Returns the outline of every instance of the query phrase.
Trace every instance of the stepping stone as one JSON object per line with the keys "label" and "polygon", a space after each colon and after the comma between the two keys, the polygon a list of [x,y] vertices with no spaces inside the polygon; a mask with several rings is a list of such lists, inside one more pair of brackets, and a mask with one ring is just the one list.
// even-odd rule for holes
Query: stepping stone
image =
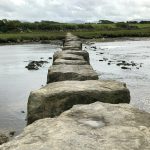
{"label": "stepping stone", "polygon": [[56,59],[53,63],[53,65],[58,65],[62,64],[71,65],[88,65],[88,62],[83,59],[84,60],[70,60],[60,59]]}
{"label": "stepping stone", "polygon": [[[60,53],[56,54],[57,56],[53,56],[55,59],[52,60],[55,61],[57,59],[61,59],[70,60],[84,60],[83,56],[75,55],[76,54],[63,53]],[[55,55],[55,54],[54,54],[54,55]]]}
{"label": "stepping stone", "polygon": [[64,47],[76,47],[80,49],[82,49],[82,45],[81,41],[68,41],[70,42],[65,42],[64,45]]}
{"label": "stepping stone", "polygon": [[119,103],[129,103],[130,101],[130,95],[129,91],[126,87],[125,83],[113,81],[90,80],[89,80],[87,81],[68,81],[56,82],[49,84],[42,88],[33,92],[31,92],[28,101],[28,111],[27,118],[28,124],[29,124],[39,119],[40,119],[48,117],[54,117],[59,115],[63,112],[69,109],[74,105],[79,104],[89,104],[98,101],[106,103],[118,104]]}
{"label": "stepping stone", "polygon": [[65,51],[66,50],[72,50],[81,51],[83,49],[79,47],[67,46],[65,46],[61,49]]}
{"label": "stepping stone", "polygon": [[77,80],[81,81],[88,80],[98,80],[98,76],[97,74],[90,65],[54,65],[50,67],[48,71],[47,82],[48,83],[56,82],[60,81],[71,80]]}
{"label": "stepping stone", "polygon": [[69,33],[69,34],[66,35],[66,40],[65,38],[66,43],[68,41],[79,41],[79,38],[78,37],[73,35]]}
{"label": "stepping stone", "polygon": [[[53,61],[54,61],[59,58],[63,59],[67,58],[65,59],[68,59],[68,54],[75,54],[72,56],[77,55],[76,57],[77,59],[77,56],[82,56],[86,62],[87,61],[89,64],[89,53],[86,51],[80,51],[69,50],[65,51],[58,51],[54,53],[53,57]],[[72,60],[76,58],[72,58],[71,58]]]}

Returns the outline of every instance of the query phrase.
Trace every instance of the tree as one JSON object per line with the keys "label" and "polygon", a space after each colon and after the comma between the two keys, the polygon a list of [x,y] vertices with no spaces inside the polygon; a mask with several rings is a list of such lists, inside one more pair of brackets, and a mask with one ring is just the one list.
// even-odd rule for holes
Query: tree
{"label": "tree", "polygon": [[99,24],[110,24],[114,23],[114,22],[107,20],[99,20]]}

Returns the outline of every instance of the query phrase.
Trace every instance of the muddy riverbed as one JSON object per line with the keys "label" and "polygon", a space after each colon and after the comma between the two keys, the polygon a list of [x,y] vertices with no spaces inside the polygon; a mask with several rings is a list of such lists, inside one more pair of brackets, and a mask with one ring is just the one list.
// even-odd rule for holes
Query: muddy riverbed
{"label": "muddy riverbed", "polygon": [[[52,64],[52,60],[48,58],[53,56],[54,51],[59,50],[60,46],[45,44],[27,44],[23,45],[10,45],[0,46],[0,129],[5,130],[16,131],[17,135],[25,127],[26,123],[25,119],[26,117],[26,113],[27,101],[30,91],[37,89],[46,84],[46,79],[48,67]],[[143,40],[125,41],[103,42],[84,45],[84,49],[88,51],[90,55],[91,64],[98,73],[100,79],[110,79],[122,81],[127,83],[127,85],[131,92],[131,104],[143,110],[150,112],[150,74],[150,40]],[[28,70],[25,66],[29,63],[29,59],[30,60],[40,61],[38,60],[48,61],[49,63],[44,64],[44,66],[39,68],[39,70]],[[119,65],[117,64],[124,62],[124,64]]]}

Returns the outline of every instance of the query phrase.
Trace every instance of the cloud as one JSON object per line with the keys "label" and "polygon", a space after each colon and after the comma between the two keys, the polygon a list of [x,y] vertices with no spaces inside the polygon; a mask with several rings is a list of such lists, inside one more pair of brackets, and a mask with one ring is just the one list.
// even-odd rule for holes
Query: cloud
{"label": "cloud", "polygon": [[148,0],[111,0],[113,1],[107,0],[54,0],[0,0],[0,19],[4,18],[11,19],[15,19],[32,21],[43,20],[51,20],[64,22],[69,21],[75,20],[92,21],[103,19],[107,19],[115,21],[127,20],[140,19],[150,19],[149,17],[150,11],[150,1]]}

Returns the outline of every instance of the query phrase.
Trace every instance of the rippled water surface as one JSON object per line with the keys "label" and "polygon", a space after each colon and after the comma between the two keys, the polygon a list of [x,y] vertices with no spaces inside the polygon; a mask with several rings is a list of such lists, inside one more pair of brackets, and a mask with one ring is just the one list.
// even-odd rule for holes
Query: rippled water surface
{"label": "rippled water surface", "polygon": [[[111,42],[95,43],[91,45],[86,45],[84,49],[87,50],[90,54],[91,64],[96,71],[98,72],[100,80],[101,79],[111,79],[125,82],[130,90],[131,94],[131,104],[143,110],[150,112],[150,40],[146,39],[148,40],[132,41],[121,41]],[[133,62],[137,64],[137,66],[126,66],[130,69],[121,69],[121,66],[117,66],[118,62],[120,61],[125,61],[129,63]],[[103,60],[103,59],[107,61],[100,61],[98,60]]]}
{"label": "rippled water surface", "polygon": [[[48,67],[52,64],[52,60],[47,59],[53,56],[54,51],[58,50],[58,46],[46,45],[39,44],[33,45],[35,44],[31,44],[29,45],[16,45],[4,46],[0,46],[0,129],[7,129],[11,131],[16,131],[17,133],[21,131],[26,124],[25,120],[26,116],[26,114],[27,101],[30,91],[34,90],[39,88],[46,83],[46,79]],[[28,63],[29,60],[41,60],[41,57],[45,58],[43,60],[49,61],[49,63],[44,65],[45,66],[39,69],[41,70],[33,71],[28,71],[25,67]],[[25,113],[22,113],[23,110]]]}
{"label": "rippled water surface", "polygon": [[[48,60],[48,58],[53,56],[54,51],[58,50],[59,46],[36,44],[30,44],[28,45],[20,45],[0,46],[0,129],[4,129],[15,130],[18,134],[26,124],[25,120],[26,114],[27,101],[30,91],[38,89],[43,85],[45,85],[46,81],[47,71],[53,60]],[[91,64],[96,71],[98,72],[100,79],[110,79],[122,81],[127,83],[127,85],[131,92],[131,98],[132,96],[131,104],[139,108],[150,112],[150,40],[141,40],[139,41],[125,41],[97,43],[90,45],[85,45],[84,48],[86,50],[90,53]],[[40,60],[42,57],[50,62],[39,70],[35,71],[29,71],[24,67],[29,63],[26,61],[33,60]],[[121,66],[116,65],[119,60],[129,62],[134,61],[138,66],[133,66],[128,69],[121,69]],[[98,61],[104,59],[106,61]],[[22,113],[23,110],[26,113]],[[90,48],[94,46],[95,48]],[[111,62],[109,65],[109,60]]]}

